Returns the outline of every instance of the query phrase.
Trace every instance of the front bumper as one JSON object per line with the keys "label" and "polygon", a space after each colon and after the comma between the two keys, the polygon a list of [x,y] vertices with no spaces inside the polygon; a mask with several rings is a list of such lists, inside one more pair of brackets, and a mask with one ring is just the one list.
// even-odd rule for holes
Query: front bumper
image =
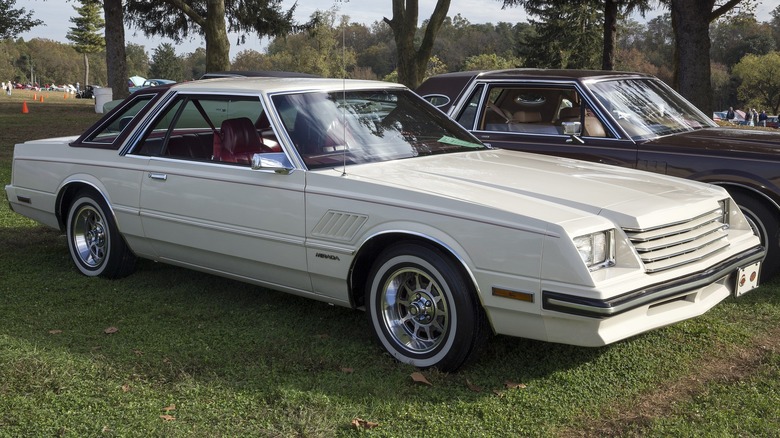
{"label": "front bumper", "polygon": [[[682,297],[723,279],[734,275],[740,267],[746,266],[761,260],[765,254],[765,249],[761,246],[756,246],[721,262],[704,271],[625,293],[605,300],[588,298],[549,291],[542,291],[542,309],[547,310],[594,318],[606,318],[613,317],[640,307],[662,303]],[[725,286],[736,285],[736,281],[724,282]]]}

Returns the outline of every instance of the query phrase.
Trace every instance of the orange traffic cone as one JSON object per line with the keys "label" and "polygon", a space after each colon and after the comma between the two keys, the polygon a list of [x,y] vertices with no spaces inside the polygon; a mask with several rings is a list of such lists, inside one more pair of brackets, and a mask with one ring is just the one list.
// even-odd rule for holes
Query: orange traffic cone
{"label": "orange traffic cone", "polygon": [[37,99],[37,93],[35,93],[33,99],[35,102]]}
{"label": "orange traffic cone", "polygon": [[68,95],[68,94],[66,91],[64,94],[64,99],[67,99]]}
{"label": "orange traffic cone", "polygon": [[41,95],[39,100],[40,102],[44,102],[44,98],[43,95]]}
{"label": "orange traffic cone", "polygon": [[22,113],[25,114],[29,113],[28,107],[26,101],[24,101],[22,107]]}

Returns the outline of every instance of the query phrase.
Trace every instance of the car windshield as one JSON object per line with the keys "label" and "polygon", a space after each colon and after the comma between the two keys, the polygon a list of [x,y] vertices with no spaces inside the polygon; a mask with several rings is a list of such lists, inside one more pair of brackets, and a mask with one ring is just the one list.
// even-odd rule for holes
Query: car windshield
{"label": "car windshield", "polygon": [[314,92],[278,95],[273,97],[273,101],[287,132],[308,168],[313,169],[348,164],[374,162],[428,155],[466,151],[485,148],[482,144],[461,127],[410,91],[401,89],[373,90],[327,92]]}
{"label": "car windshield", "polygon": [[650,79],[640,79],[626,80],[622,79],[597,82],[588,85],[591,90],[612,116],[633,140],[648,139],[717,125],[689,102],[678,95],[665,84],[659,81]]}

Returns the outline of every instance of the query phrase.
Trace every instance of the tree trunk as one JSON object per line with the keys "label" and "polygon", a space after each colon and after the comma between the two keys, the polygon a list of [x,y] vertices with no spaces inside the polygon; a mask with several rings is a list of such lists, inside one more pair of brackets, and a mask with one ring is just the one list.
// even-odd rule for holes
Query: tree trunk
{"label": "tree trunk", "polygon": [[712,89],[711,85],[709,24],[711,19],[714,4],[714,0],[673,0],[671,4],[671,10],[672,24],[675,36],[675,52],[674,56],[675,74],[675,87],[681,94],[706,114],[712,114]]}
{"label": "tree trunk", "polygon": [[207,0],[207,15],[204,30],[206,45],[206,71],[210,72],[230,70],[230,61],[229,57],[230,49],[230,45],[227,33],[225,19],[225,0]]}
{"label": "tree trunk", "polygon": [[85,88],[88,83],[89,79],[89,64],[88,55],[85,51],[83,54],[84,58],[85,72],[84,84],[83,85]]}
{"label": "tree trunk", "polygon": [[425,78],[425,74],[432,51],[435,38],[447,14],[451,0],[438,0],[433,13],[429,21],[422,41],[419,50],[415,50],[414,43],[419,13],[419,0],[393,0],[393,20],[384,19],[393,32],[396,45],[398,64],[397,69],[399,82],[412,89],[416,88]]}
{"label": "tree trunk", "polygon": [[112,97],[115,99],[123,99],[129,95],[128,85],[127,87],[128,73],[125,45],[124,22],[124,12],[122,6],[122,0],[104,0],[103,4],[105,19],[106,58],[108,81],[108,85],[112,90]]}
{"label": "tree trunk", "polygon": [[617,0],[606,0],[604,8],[604,23],[602,69],[605,70],[614,70],[614,63],[617,31],[618,7]]}

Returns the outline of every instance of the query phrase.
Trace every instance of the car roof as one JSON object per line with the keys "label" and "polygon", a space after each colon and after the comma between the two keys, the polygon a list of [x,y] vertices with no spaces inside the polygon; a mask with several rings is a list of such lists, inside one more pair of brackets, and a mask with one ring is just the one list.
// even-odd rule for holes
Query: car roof
{"label": "car roof", "polygon": [[435,76],[433,78],[453,78],[464,77],[486,79],[510,79],[529,78],[552,79],[558,78],[573,79],[598,78],[631,77],[653,77],[642,73],[616,71],[596,70],[554,69],[522,68],[513,68],[515,69],[491,70],[480,70],[460,72],[446,73]]}
{"label": "car roof", "polygon": [[262,92],[269,93],[284,91],[293,91],[316,90],[328,91],[345,89],[386,88],[404,88],[403,85],[380,81],[323,78],[317,77],[230,77],[184,82],[173,84],[170,88],[180,92],[194,92],[227,93],[243,92],[255,94]]}
{"label": "car roof", "polygon": [[233,70],[231,71],[209,72],[202,75],[200,79],[226,78],[229,77],[321,77],[313,74],[285,71],[245,71]]}

